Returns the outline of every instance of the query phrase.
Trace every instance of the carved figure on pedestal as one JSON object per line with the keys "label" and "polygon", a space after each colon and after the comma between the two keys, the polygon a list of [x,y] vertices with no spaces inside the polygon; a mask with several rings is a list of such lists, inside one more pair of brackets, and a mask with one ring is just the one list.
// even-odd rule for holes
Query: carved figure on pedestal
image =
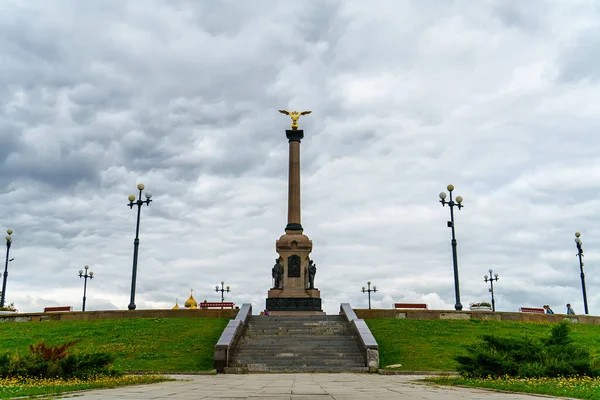
{"label": "carved figure on pedestal", "polygon": [[313,260],[309,260],[308,271],[308,277],[309,285],[309,289],[314,289],[314,279],[316,272],[316,264],[313,263]]}
{"label": "carved figure on pedestal", "polygon": [[276,263],[272,269],[272,276],[274,280],[274,288],[282,288],[283,267],[281,263],[280,262],[279,258],[276,258]]}

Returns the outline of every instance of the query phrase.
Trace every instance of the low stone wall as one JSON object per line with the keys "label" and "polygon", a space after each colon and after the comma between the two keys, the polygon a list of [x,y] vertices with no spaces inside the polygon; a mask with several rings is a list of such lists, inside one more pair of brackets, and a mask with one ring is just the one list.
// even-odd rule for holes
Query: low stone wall
{"label": "low stone wall", "polygon": [[221,318],[232,319],[236,317],[238,310],[227,309],[189,310],[185,309],[175,310],[168,310],[152,309],[150,310],[116,310],[94,311],[78,312],[20,313],[0,314],[0,322],[28,322],[51,321],[86,320],[112,319],[129,318]]}
{"label": "low stone wall", "polygon": [[437,310],[405,310],[383,309],[353,309],[359,319],[387,318],[433,320],[443,319],[466,320],[470,319],[508,321],[543,323],[557,323],[566,319],[574,323],[591,324],[600,324],[600,316],[581,315],[551,314],[539,314],[533,313],[511,312],[471,311]]}

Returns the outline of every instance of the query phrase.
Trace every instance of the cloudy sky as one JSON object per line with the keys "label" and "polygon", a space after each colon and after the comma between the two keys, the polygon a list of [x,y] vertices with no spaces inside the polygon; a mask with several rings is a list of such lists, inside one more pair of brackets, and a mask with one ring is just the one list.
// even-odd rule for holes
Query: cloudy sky
{"label": "cloudy sky", "polygon": [[287,168],[289,119],[276,110],[313,110],[299,121],[306,134],[302,146],[302,223],[314,246],[312,256],[318,268],[316,279],[326,313],[336,313],[342,301],[365,309],[368,297],[359,290],[370,280],[380,290],[372,296],[373,307],[390,308],[393,302],[425,302],[433,309],[453,309],[455,303],[448,210],[438,203],[438,194],[451,182],[466,206],[455,215],[462,305],[490,299],[483,276],[491,268],[501,276],[495,290],[498,311],[549,304],[559,313],[569,301],[577,313],[584,313],[574,231],[582,232],[590,313],[600,314],[600,197],[600,72],[600,4],[596,1],[438,1],[259,0],[207,2],[178,0],[39,1],[5,0],[0,5],[0,226],[14,229],[6,297],[21,311],[41,311],[45,306],[68,305],[80,310],[84,283],[77,273],[87,263],[96,276],[88,285],[87,310],[128,308],[136,213],[127,206],[127,198],[142,181],[155,200],[142,210],[136,304],[138,308],[169,308],[187,298],[191,287],[197,300],[220,300],[213,287],[223,281],[233,289],[226,300],[264,308],[278,239],[287,223]]}

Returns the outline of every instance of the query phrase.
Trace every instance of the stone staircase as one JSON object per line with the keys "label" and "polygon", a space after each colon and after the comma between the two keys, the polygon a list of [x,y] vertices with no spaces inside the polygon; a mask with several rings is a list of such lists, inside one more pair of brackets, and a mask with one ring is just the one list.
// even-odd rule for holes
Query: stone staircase
{"label": "stone staircase", "polygon": [[350,329],[349,322],[342,316],[313,315],[293,316],[272,316],[253,316],[249,317],[243,334],[233,351],[229,366],[225,368],[225,373],[272,372],[368,372],[365,356],[360,349],[356,337]]}

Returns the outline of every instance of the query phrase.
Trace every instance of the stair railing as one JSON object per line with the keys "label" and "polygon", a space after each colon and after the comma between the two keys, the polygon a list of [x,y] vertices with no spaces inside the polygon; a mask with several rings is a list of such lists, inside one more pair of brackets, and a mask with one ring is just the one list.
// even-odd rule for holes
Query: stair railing
{"label": "stair railing", "polygon": [[243,333],[243,329],[246,324],[248,319],[252,314],[252,305],[249,303],[244,303],[241,307],[235,319],[229,321],[214,348],[214,367],[217,372],[225,372],[225,367],[229,366],[229,362],[232,350]]}
{"label": "stair railing", "polygon": [[379,368],[379,363],[378,344],[364,320],[358,318],[349,303],[342,303],[340,306],[340,315],[345,316],[351,327],[358,338],[359,346],[365,357],[366,361],[366,365],[369,369],[370,372],[377,372]]}

